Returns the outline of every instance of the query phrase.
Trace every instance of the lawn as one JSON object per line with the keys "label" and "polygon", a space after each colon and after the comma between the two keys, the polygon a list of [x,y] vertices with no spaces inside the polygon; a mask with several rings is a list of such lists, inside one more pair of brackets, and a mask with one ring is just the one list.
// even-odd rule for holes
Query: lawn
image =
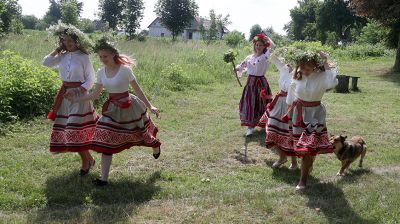
{"label": "lawn", "polygon": [[[152,149],[133,148],[114,156],[109,186],[102,188],[93,187],[90,180],[99,176],[100,170],[98,164],[87,178],[77,177],[80,161],[76,154],[51,155],[48,151],[48,142],[52,124],[42,118],[17,123],[10,126],[0,140],[0,223],[393,223],[400,223],[400,168],[399,164],[400,158],[400,74],[391,74],[389,69],[395,59],[384,57],[354,61],[338,58],[340,73],[360,76],[359,85],[361,91],[348,94],[327,93],[323,101],[328,111],[328,128],[331,134],[362,135],[368,144],[368,152],[362,170],[353,164],[345,177],[335,177],[340,164],[334,155],[318,155],[308,189],[301,193],[294,190],[300,171],[289,171],[286,166],[278,170],[271,170],[270,165],[278,158],[263,147],[265,134],[260,128],[252,138],[244,138],[245,129],[240,127],[238,116],[238,102],[242,91],[229,71],[229,66],[222,63],[222,55],[228,49],[221,44],[207,45],[196,42],[180,43],[156,42],[152,40],[144,43],[121,42],[120,46],[128,52],[134,52],[139,62],[136,72],[139,80],[150,94],[154,104],[162,110],[162,117],[156,121],[160,129],[160,138],[163,142],[161,159],[157,161],[152,158]],[[182,91],[161,91],[157,79],[163,69],[172,63],[178,63],[192,81],[193,86]],[[0,44],[0,49],[10,49],[39,63],[42,57],[50,48],[49,43],[38,42],[33,50],[27,51],[29,41],[15,38],[11,44],[10,38]],[[271,69],[267,75],[274,92],[277,91],[277,72]],[[94,154],[99,165],[101,155]],[[99,62],[93,57],[97,69]],[[242,49],[241,58],[246,53]]]}

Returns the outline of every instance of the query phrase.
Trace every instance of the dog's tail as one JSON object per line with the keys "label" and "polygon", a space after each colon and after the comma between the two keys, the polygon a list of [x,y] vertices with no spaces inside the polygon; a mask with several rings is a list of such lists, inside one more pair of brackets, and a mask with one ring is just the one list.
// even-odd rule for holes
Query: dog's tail
{"label": "dog's tail", "polygon": [[360,144],[363,148],[366,147],[366,143],[362,137],[358,136],[353,136],[355,137],[352,137],[351,141],[355,144]]}

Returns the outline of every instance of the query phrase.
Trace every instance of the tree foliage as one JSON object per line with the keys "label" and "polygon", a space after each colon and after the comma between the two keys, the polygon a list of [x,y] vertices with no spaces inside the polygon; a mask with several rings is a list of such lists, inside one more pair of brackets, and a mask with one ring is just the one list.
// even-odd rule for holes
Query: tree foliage
{"label": "tree foliage", "polygon": [[125,6],[126,2],[126,0],[121,0],[123,1],[117,0],[100,0],[99,5],[99,15],[101,19],[103,22],[107,22],[110,28],[114,30],[116,30],[120,24],[123,18],[123,10]]}
{"label": "tree foliage", "polygon": [[156,2],[155,12],[160,19],[162,24],[166,26],[171,32],[174,40],[177,36],[183,32],[185,28],[189,26],[194,18],[198,15],[198,6],[194,0],[158,0],[157,4]]}
{"label": "tree foliage", "polygon": [[7,33],[13,31],[12,28],[15,24],[19,22],[20,23],[21,12],[22,10],[20,6],[17,1],[18,0],[1,0],[0,3],[0,35],[2,32]]}
{"label": "tree foliage", "polygon": [[[64,13],[67,14],[71,13],[72,14],[77,14],[79,19],[81,13],[83,9],[83,3],[78,1],[79,0],[49,0],[50,6],[43,19],[46,23],[50,25],[55,24],[60,20],[62,19],[62,9],[63,5],[69,5],[66,7],[64,7]],[[72,12],[71,7],[72,9],[71,5],[75,5],[73,7],[75,8],[76,12]],[[68,19],[64,18],[64,20],[68,21]]]}
{"label": "tree foliage", "polygon": [[133,39],[135,36],[136,30],[140,27],[140,23],[143,17],[144,4],[143,0],[127,0],[126,5],[123,16],[123,27],[125,30],[129,39]]}
{"label": "tree foliage", "polygon": [[262,27],[258,24],[256,24],[252,26],[250,30],[250,34],[249,41],[253,40],[254,37],[258,34],[262,32]]}
{"label": "tree foliage", "polygon": [[397,51],[396,60],[393,70],[399,72],[400,70],[400,8],[400,1],[392,0],[378,0],[380,1],[372,0],[350,0],[350,7],[352,7],[359,16],[375,19],[382,24],[390,28],[390,32],[388,38],[389,44],[393,47],[397,47]]}
{"label": "tree foliage", "polygon": [[348,42],[352,40],[352,30],[356,29],[360,30],[366,23],[366,20],[355,15],[356,14],[349,9],[349,2],[346,0],[326,0],[322,1],[316,0],[300,0],[298,6],[289,11],[292,19],[285,27],[288,33],[289,38],[293,40],[322,41],[320,42],[325,43],[329,39],[330,44],[335,39],[342,42]]}
{"label": "tree foliage", "polygon": [[61,6],[60,11],[61,9],[61,19],[64,23],[73,25],[77,26],[79,22],[79,17],[80,17],[78,5],[77,5],[76,1],[63,1],[60,6]]}
{"label": "tree foliage", "polygon": [[22,15],[21,19],[24,27],[26,29],[35,29],[37,24],[39,21],[39,19],[33,15]]}

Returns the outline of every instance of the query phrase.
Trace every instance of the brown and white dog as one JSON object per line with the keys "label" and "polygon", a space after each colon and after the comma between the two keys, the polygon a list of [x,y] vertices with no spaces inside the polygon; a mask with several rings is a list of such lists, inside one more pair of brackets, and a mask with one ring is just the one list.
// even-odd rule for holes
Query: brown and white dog
{"label": "brown and white dog", "polygon": [[353,162],[359,157],[361,156],[359,164],[359,167],[362,167],[367,148],[366,142],[364,141],[362,137],[356,136],[352,137],[351,140],[346,140],[348,136],[344,136],[340,135],[341,136],[331,136],[330,141],[330,142],[334,147],[335,148],[334,152],[339,160],[341,161],[342,165],[338,173],[336,174],[339,176],[343,176],[345,171],[350,165]]}

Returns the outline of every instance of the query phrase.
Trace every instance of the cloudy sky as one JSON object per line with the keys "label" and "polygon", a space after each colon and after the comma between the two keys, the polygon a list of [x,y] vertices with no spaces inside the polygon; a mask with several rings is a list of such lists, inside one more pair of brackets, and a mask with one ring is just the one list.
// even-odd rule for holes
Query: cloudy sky
{"label": "cloudy sky", "polygon": [[[297,5],[297,0],[244,0],[240,1],[234,0],[196,0],[199,6],[199,12],[200,16],[208,16],[208,12],[213,9],[219,14],[230,14],[232,23],[228,28],[231,30],[235,29],[248,34],[251,26],[258,23],[263,27],[267,27],[271,26],[279,33],[284,34],[283,26],[290,21],[289,10]],[[19,0],[19,3],[22,7],[23,14],[32,14],[38,17],[42,17],[48,9],[49,4],[49,0]],[[144,29],[155,19],[154,6],[157,0],[144,0],[145,6],[144,18],[141,24],[141,28]],[[97,18],[96,14],[98,10],[98,0],[81,0],[84,4],[82,17],[92,19]]]}

